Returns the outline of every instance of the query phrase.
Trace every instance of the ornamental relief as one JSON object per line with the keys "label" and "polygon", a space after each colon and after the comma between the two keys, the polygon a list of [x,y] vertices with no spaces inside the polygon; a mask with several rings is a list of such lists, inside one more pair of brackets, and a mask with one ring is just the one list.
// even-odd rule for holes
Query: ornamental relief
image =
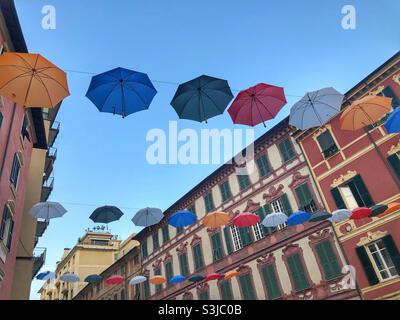
{"label": "ornamental relief", "polygon": [[300,244],[289,244],[282,250],[283,254],[283,257],[291,255],[297,253],[302,253],[302,248],[298,245]]}
{"label": "ornamental relief", "polygon": [[155,260],[152,265],[153,268],[159,268],[161,266],[162,260],[160,257],[159,259]]}
{"label": "ornamental relief", "polygon": [[289,184],[289,188],[293,189],[300,185],[309,179],[309,174],[302,175],[299,171],[297,171],[293,174],[292,178],[292,182]]}
{"label": "ornamental relief", "polygon": [[332,235],[332,233],[330,229],[324,229],[312,234],[308,237],[310,241],[308,242],[313,243],[317,243],[323,240],[331,237]]}
{"label": "ornamental relief", "polygon": [[163,260],[165,262],[172,259],[172,255],[168,252],[170,251],[167,251]]}
{"label": "ornamental relief", "polygon": [[260,208],[260,204],[258,201],[257,203],[255,202],[251,199],[250,198],[247,202],[246,206],[244,210],[244,212],[253,212]]}
{"label": "ornamental relief", "polygon": [[385,88],[386,87],[382,85],[380,86],[376,89],[377,90],[371,91],[370,90],[369,95],[377,95],[381,93]]}
{"label": "ornamental relief", "polygon": [[389,156],[394,154],[400,152],[400,139],[399,141],[396,145],[392,145],[387,153]]}
{"label": "ornamental relief", "polygon": [[352,171],[348,170],[346,174],[343,174],[338,177],[339,178],[334,179],[331,185],[332,188],[338,187],[340,185],[349,180],[357,175],[357,173],[356,171]]}
{"label": "ornamental relief", "polygon": [[387,235],[388,231],[378,231],[380,230],[373,232],[368,232],[366,237],[361,237],[359,243],[358,241],[357,246],[363,246],[369,244],[369,243],[377,240],[382,238]]}
{"label": "ornamental relief", "polygon": [[241,265],[236,269],[239,273],[243,274],[241,273],[247,273],[252,271],[251,267],[247,265]]}
{"label": "ornamental relief", "polygon": [[191,246],[193,246],[201,242],[201,237],[196,234],[194,234],[192,239],[190,243]]}
{"label": "ornamental relief", "polygon": [[266,193],[263,194],[263,199],[264,199],[268,202],[269,202],[275,198],[279,197],[283,195],[283,191],[284,187],[282,184],[279,184],[277,188],[275,186],[271,186]]}
{"label": "ornamental relief", "polygon": [[397,74],[392,77],[392,80],[400,86],[400,73]]}
{"label": "ornamental relief", "polygon": [[275,262],[275,258],[273,253],[268,253],[270,254],[265,254],[260,257],[256,260],[257,264],[257,266],[261,267],[262,266],[269,265],[267,264],[273,263]]}
{"label": "ornamental relief", "polygon": [[328,129],[331,130],[331,125],[329,124],[325,124],[324,126],[320,127],[314,132],[312,136],[315,141],[317,141],[317,139],[320,135],[328,130]]}
{"label": "ornamental relief", "polygon": [[185,242],[181,242],[179,246],[176,249],[176,250],[178,253],[182,253],[187,251],[187,247],[188,243],[187,241]]}
{"label": "ornamental relief", "polygon": [[199,283],[196,287],[197,291],[198,294],[202,292],[210,290],[209,289],[209,284],[206,282],[201,282],[203,283]]}

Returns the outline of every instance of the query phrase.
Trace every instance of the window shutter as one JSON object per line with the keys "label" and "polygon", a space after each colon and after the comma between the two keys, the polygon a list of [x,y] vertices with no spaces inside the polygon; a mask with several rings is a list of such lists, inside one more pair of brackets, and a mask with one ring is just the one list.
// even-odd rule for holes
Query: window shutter
{"label": "window shutter", "polygon": [[267,298],[271,300],[281,297],[281,293],[276,275],[274,268],[272,264],[269,264],[261,269],[262,274],[265,285],[267,289]]}
{"label": "window shutter", "polygon": [[229,282],[227,281],[223,282],[222,282],[220,286],[221,296],[222,300],[233,300],[233,297],[232,292],[230,288]]}
{"label": "window shutter", "polygon": [[400,274],[400,254],[398,249],[391,235],[388,235],[384,237],[383,236],[382,240],[384,243],[392,260],[394,265],[396,269],[398,274]]}
{"label": "window shutter", "polygon": [[165,266],[165,271],[167,280],[167,284],[171,283],[170,282],[170,279],[173,277],[172,262],[167,262]]}
{"label": "window shutter", "polygon": [[240,237],[242,241],[243,246],[244,246],[248,245],[252,243],[252,239],[249,227],[241,227],[239,228],[238,228],[240,236]]}
{"label": "window shutter", "polygon": [[323,268],[325,276],[325,280],[330,280],[335,278],[341,275],[341,270],[335,254],[333,250],[332,246],[329,240],[326,240],[316,245],[316,249],[321,265]]}
{"label": "window shutter", "polygon": [[225,227],[224,230],[224,236],[227,250],[227,254],[230,254],[232,251],[232,245],[230,231],[230,227]]}
{"label": "window shutter", "polygon": [[303,186],[302,185],[298,187],[295,190],[296,195],[298,199],[300,206],[300,208],[302,208],[307,205],[306,204],[307,201],[303,190]]}
{"label": "window shutter", "polygon": [[287,258],[287,260],[292,278],[294,283],[295,288],[294,288],[296,292],[298,292],[309,288],[310,286],[309,282],[306,276],[306,272],[300,258],[300,254],[293,254]]}
{"label": "window shutter", "polygon": [[346,206],[344,201],[342,197],[338,188],[333,188],[332,190],[331,188],[331,193],[335,202],[337,209],[346,209]]}
{"label": "window shutter", "polygon": [[387,159],[397,176],[399,179],[400,177],[400,160],[399,156],[396,155],[398,154],[394,154],[390,156]]}
{"label": "window shutter", "polygon": [[11,219],[8,232],[7,247],[9,251],[10,251],[12,243],[13,231],[14,225],[14,221],[15,220]]}
{"label": "window shutter", "polygon": [[379,283],[379,281],[371,262],[367,253],[365,247],[361,246],[356,248],[356,252],[359,258],[370,285],[374,285],[378,283]]}
{"label": "window shutter", "polygon": [[285,211],[285,214],[288,216],[292,214],[292,212],[293,212],[289,201],[288,198],[287,194],[284,194],[281,198],[282,203]]}
{"label": "window shutter", "polygon": [[390,86],[386,86],[382,92],[385,97],[391,97],[392,99],[392,108],[394,109],[400,105],[400,101],[393,90]]}
{"label": "window shutter", "polygon": [[359,192],[360,196],[362,199],[366,207],[370,207],[374,205],[374,203],[363,181],[360,175],[356,175],[353,180]]}

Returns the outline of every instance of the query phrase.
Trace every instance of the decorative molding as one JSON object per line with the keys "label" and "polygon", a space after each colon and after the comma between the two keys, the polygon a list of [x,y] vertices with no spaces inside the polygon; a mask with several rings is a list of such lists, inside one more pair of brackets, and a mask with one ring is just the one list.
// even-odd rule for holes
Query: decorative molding
{"label": "decorative molding", "polygon": [[167,251],[163,260],[165,262],[169,260],[172,260],[172,256],[169,251]]}
{"label": "decorative molding", "polygon": [[283,252],[283,256],[287,256],[291,255],[295,253],[300,253],[302,252],[302,248],[298,245],[300,244],[289,244],[281,251]]}
{"label": "decorative molding", "polygon": [[241,265],[236,269],[240,274],[247,273],[252,271],[250,266],[246,265],[242,265],[244,264]]}
{"label": "decorative molding", "polygon": [[196,234],[194,234],[192,239],[190,243],[191,246],[193,246],[201,242],[201,237]]}
{"label": "decorative molding", "polygon": [[293,189],[298,186],[304,182],[308,180],[309,176],[309,174],[303,175],[298,171],[297,171],[293,174],[292,178],[292,182],[289,184],[289,188]]}
{"label": "decorative molding", "polygon": [[143,275],[147,277],[150,275],[150,271],[147,269],[143,269]]}
{"label": "decorative molding", "polygon": [[209,290],[209,284],[206,282],[202,282],[198,284],[197,283],[196,289],[198,294]]}
{"label": "decorative molding", "polygon": [[179,246],[176,249],[177,252],[180,253],[187,252],[187,247],[188,243],[187,241],[185,242],[181,242]]}
{"label": "decorative molding", "polygon": [[260,202],[255,202],[251,199],[250,198],[247,202],[246,208],[245,208],[244,212],[253,212],[260,208]]}
{"label": "decorative molding", "polygon": [[182,299],[185,300],[193,300],[193,294],[191,292],[187,291],[183,294],[183,295]]}
{"label": "decorative molding", "polygon": [[331,125],[329,124],[325,124],[325,125],[320,127],[313,133],[312,137],[316,142],[317,140],[317,139],[320,135],[328,130],[331,130]]}
{"label": "decorative molding", "polygon": [[394,154],[400,152],[400,139],[399,141],[396,145],[392,145],[387,153],[389,156]]}
{"label": "decorative molding", "polygon": [[162,261],[162,260],[160,257],[159,259],[155,260],[153,264],[152,265],[153,268],[158,268],[156,269],[160,268]]}
{"label": "decorative molding", "polygon": [[277,188],[275,186],[271,186],[266,193],[263,194],[263,199],[269,201],[283,194],[282,189],[283,191],[284,187],[282,184],[279,184]]}
{"label": "decorative molding", "polygon": [[381,93],[385,88],[385,86],[384,85],[380,85],[382,86],[378,86],[375,90],[369,92],[369,95],[377,95]]}
{"label": "decorative molding", "polygon": [[371,242],[378,240],[387,235],[388,231],[380,231],[378,230],[374,232],[368,232],[366,237],[361,237],[359,243],[358,241],[357,246],[363,246],[368,244]]}
{"label": "decorative molding", "polygon": [[219,228],[212,228],[208,227],[206,230],[209,236],[211,236],[218,232],[219,232]]}
{"label": "decorative molding", "polygon": [[261,267],[275,262],[275,258],[273,253],[268,253],[270,254],[265,254],[260,257],[261,258],[256,259],[257,265],[259,267]]}
{"label": "decorative molding", "polygon": [[332,233],[330,229],[327,228],[319,231],[313,234],[312,234],[308,237],[310,241],[310,243],[314,243],[319,242],[328,238],[330,238],[332,237]]}
{"label": "decorative molding", "polygon": [[346,174],[343,174],[338,177],[339,178],[334,179],[331,185],[332,188],[338,187],[340,185],[349,180],[357,175],[357,173],[358,172],[349,170]]}
{"label": "decorative molding", "polygon": [[392,77],[392,80],[400,86],[400,73],[397,74]]}

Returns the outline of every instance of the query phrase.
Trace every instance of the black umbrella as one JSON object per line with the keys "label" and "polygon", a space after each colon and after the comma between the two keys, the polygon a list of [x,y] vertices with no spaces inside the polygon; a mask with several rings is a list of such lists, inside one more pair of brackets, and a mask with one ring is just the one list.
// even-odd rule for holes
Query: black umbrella
{"label": "black umbrella", "polygon": [[371,209],[371,214],[367,217],[370,217],[371,218],[379,215],[386,211],[386,209],[389,207],[386,205],[382,204],[378,204],[373,206],[369,209]]}
{"label": "black umbrella", "polygon": [[171,104],[181,119],[187,119],[201,122],[205,121],[207,124],[207,120],[217,115],[222,114],[230,102],[233,98],[233,95],[227,81],[225,80],[203,75],[199,77],[182,84],[178,88],[171,102]]}
{"label": "black umbrella", "polygon": [[114,206],[105,206],[98,208],[90,215],[90,219],[96,223],[104,223],[108,224],[109,223],[120,219],[123,214],[121,210]]}
{"label": "black umbrella", "polygon": [[311,222],[316,222],[326,220],[333,216],[329,213],[325,211],[319,211],[321,212],[317,212],[313,214],[309,220]]}

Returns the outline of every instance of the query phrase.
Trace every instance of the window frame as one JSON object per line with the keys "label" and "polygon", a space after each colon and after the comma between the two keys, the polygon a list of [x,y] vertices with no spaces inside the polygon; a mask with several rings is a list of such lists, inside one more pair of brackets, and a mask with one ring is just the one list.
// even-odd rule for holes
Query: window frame
{"label": "window frame", "polygon": [[[392,258],[388,252],[389,258],[390,259],[393,266],[391,267],[387,267],[387,262],[381,252],[383,250],[380,250],[377,244],[379,241],[384,246],[384,250],[388,251],[388,250],[385,243],[384,244],[383,238],[381,238],[364,245],[364,247],[372,265],[376,275],[379,279],[379,283],[389,281],[397,277],[399,277],[399,273],[398,273],[394,264]],[[372,246],[371,245],[375,246],[377,252],[380,258],[380,261],[385,265],[385,269],[381,270],[379,268],[374,259],[373,254],[368,246]],[[383,271],[387,272],[390,276],[389,277],[384,279],[382,276],[381,271]],[[388,271],[392,268],[395,270],[396,275],[391,275],[392,274]]]}

